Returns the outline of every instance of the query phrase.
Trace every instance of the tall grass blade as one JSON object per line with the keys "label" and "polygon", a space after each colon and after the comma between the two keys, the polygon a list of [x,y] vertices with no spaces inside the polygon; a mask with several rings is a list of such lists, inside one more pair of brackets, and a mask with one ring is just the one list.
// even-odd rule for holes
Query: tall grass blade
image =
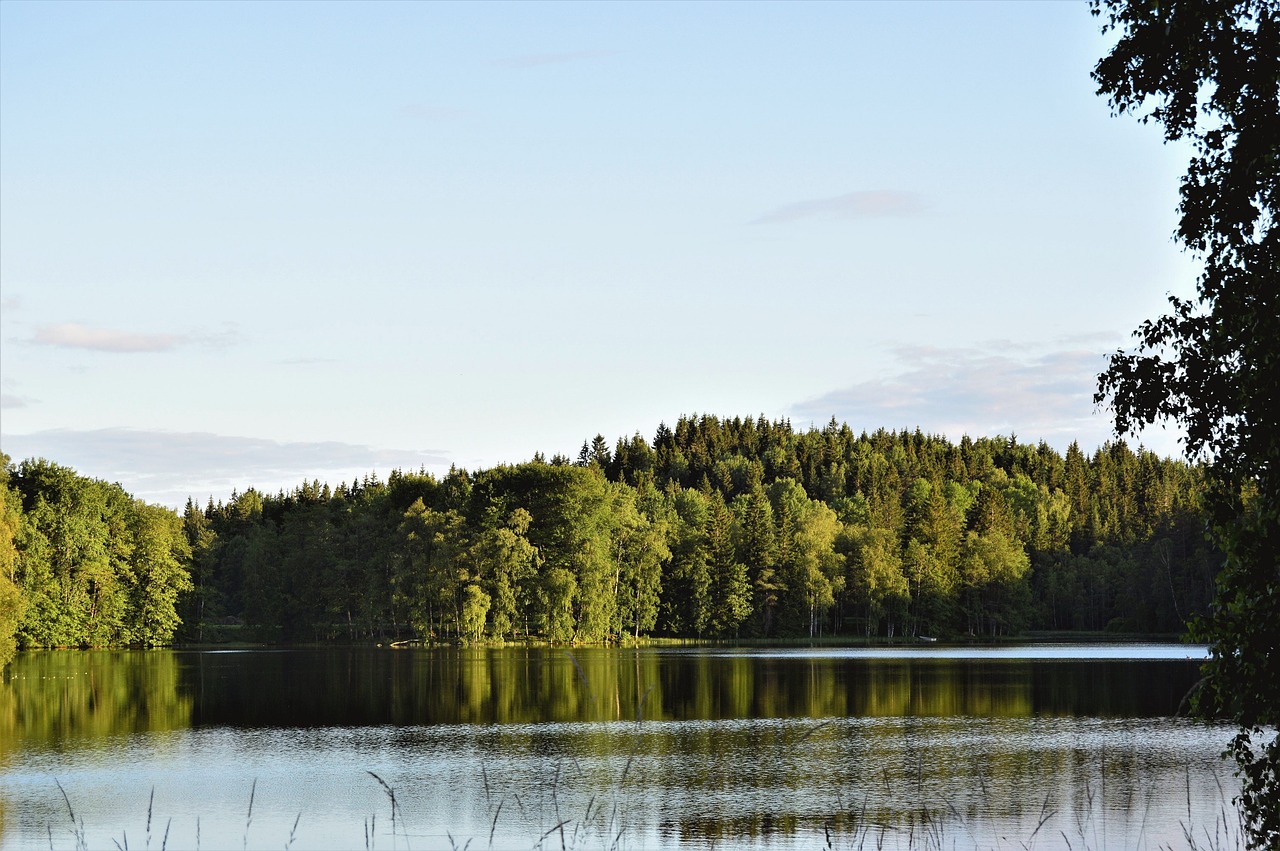
{"label": "tall grass blade", "polygon": [[256,777],[252,782],[244,833],[243,838],[242,849],[247,849],[247,836],[252,822],[254,802],[256,794]]}
{"label": "tall grass blade", "polygon": [[558,830],[561,831],[561,835],[563,839],[563,828],[567,821],[560,821],[541,835],[534,847],[540,846],[545,839],[550,836]]}
{"label": "tall grass blade", "polygon": [[[75,813],[65,789],[61,785],[60,781],[55,777],[54,782],[62,796],[72,824],[71,832],[75,840],[75,847],[80,851],[87,851],[87,841],[85,837],[85,833],[83,819],[77,820]],[[50,845],[52,850],[51,830],[50,832]]]}
{"label": "tall grass blade", "polygon": [[[388,784],[378,775],[372,771],[366,772],[377,781],[389,798],[391,809],[392,827],[393,849],[396,847],[397,839],[397,816],[399,807],[394,789]],[[406,850],[409,846],[407,833],[405,833],[406,843]],[[403,818],[400,818],[401,829],[403,832]]]}
{"label": "tall grass blade", "polygon": [[146,835],[144,848],[149,849],[151,841],[151,828],[154,800],[154,786],[152,786],[150,793],[149,801],[147,810],[146,825]]}
{"label": "tall grass blade", "polygon": [[76,821],[76,817],[68,796],[65,790],[61,785],[59,780],[55,776],[54,781],[64,800],[70,819],[74,825]]}
{"label": "tall grass blade", "polygon": [[1188,761],[1184,766],[1184,770],[1186,789],[1186,799],[1188,824],[1191,820],[1191,801],[1190,778],[1190,767]]}
{"label": "tall grass blade", "polygon": [[493,840],[496,829],[496,824],[501,812],[505,799],[500,801],[492,819],[488,840],[488,846],[491,850],[493,844]]}
{"label": "tall grass blade", "polygon": [[288,840],[285,845],[285,851],[289,851],[295,840],[296,836],[296,832],[299,822],[300,822],[301,812],[299,812],[291,829]]}

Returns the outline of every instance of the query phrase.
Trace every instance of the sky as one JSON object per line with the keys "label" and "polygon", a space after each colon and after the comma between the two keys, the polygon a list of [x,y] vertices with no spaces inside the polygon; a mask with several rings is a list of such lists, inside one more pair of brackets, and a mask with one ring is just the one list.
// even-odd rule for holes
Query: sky
{"label": "sky", "polygon": [[[835,419],[857,430],[916,428],[951,438],[999,434],[1091,451],[1111,437],[1109,413],[1091,402],[1097,374],[1143,320],[1163,313],[1168,295],[1193,293],[1196,265],[1174,245],[1178,182],[1188,154],[1130,116],[1115,117],[1088,75],[1110,44],[1084,3],[162,3],[4,2],[0,7],[0,445],[14,460],[40,456],[169,506],[255,488],[271,492],[314,479],[335,483],[393,469],[470,470],[577,451],[584,439],[645,435],[685,414],[787,417],[799,430]],[[1176,432],[1150,429],[1139,440],[1160,454],[1177,454]]]}

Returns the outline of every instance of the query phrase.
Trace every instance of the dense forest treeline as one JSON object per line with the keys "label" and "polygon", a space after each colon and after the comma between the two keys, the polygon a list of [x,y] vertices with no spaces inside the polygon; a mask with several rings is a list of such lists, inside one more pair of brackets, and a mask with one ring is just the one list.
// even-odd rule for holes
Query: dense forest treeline
{"label": "dense forest treeline", "polygon": [[7,660],[16,638],[24,646],[99,646],[129,644],[148,646],[170,642],[180,622],[177,610],[180,596],[192,590],[189,577],[190,552],[181,517],[170,509],[131,498],[120,486],[82,477],[67,468],[43,460],[28,461],[13,470],[6,455],[0,454],[0,589],[0,660]]}
{"label": "dense forest treeline", "polygon": [[21,646],[81,646],[199,640],[239,632],[262,640],[515,639],[596,642],[657,635],[703,638],[813,636],[1003,636],[1027,629],[1175,632],[1209,604],[1219,557],[1205,544],[1201,469],[1112,442],[1087,456],[1073,443],[1066,453],[1004,437],[949,440],[919,432],[854,433],[846,424],[798,432],[785,420],[689,416],[659,427],[652,444],[641,437],[585,442],[579,455],[443,476],[401,471],[334,487],[314,481],[271,497],[251,489],[224,502],[189,503],[182,514],[133,500],[118,486],[90,480],[45,460],[5,463],[4,504],[0,524],[0,635],[13,634]]}

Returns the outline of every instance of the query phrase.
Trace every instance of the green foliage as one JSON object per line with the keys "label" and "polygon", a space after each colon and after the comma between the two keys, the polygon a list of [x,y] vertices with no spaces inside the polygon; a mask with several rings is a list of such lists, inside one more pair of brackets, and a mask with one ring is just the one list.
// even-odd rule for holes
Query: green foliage
{"label": "green foliage", "polygon": [[960,575],[970,633],[997,635],[1018,633],[1025,625],[1027,607],[1030,601],[1026,580],[1030,565],[1029,558],[1022,546],[996,527],[984,533],[970,531],[966,536],[962,554]]}
{"label": "green foliage", "polygon": [[14,641],[24,647],[133,645],[152,646],[170,642],[179,624],[179,597],[191,588],[188,572],[190,551],[180,518],[170,510],[133,500],[118,486],[84,478],[67,469],[43,460],[27,461],[14,470],[4,456],[3,506],[0,512],[0,656],[11,654]]}
{"label": "green foliage", "polygon": [[825,623],[825,615],[844,585],[845,559],[835,549],[835,542],[842,529],[836,513],[822,501],[805,499],[803,490],[798,488],[787,493],[795,502],[786,509],[794,521],[790,557],[784,565],[783,580],[788,587],[789,597],[784,597],[784,609],[799,610],[807,615],[807,630],[810,637],[821,634]]}
{"label": "green foliage", "polygon": [[[891,529],[868,528],[855,531],[851,537],[849,587],[853,599],[864,606],[866,611],[865,628],[867,636],[877,633],[880,620],[887,617],[889,621],[888,633],[892,634],[894,616],[903,609],[909,593],[908,579],[904,572],[896,537]],[[922,558],[917,541],[917,549],[910,553],[917,559]]]}
{"label": "green foliage", "polygon": [[[529,609],[531,584],[536,577],[539,563],[539,552],[525,536],[533,519],[524,508],[516,508],[501,526],[494,525],[491,518],[480,532],[468,553],[468,560],[473,570],[489,590],[486,611],[492,611],[491,635],[500,639],[509,638],[519,626],[528,634],[530,614]],[[483,618],[479,625],[483,631]]]}
{"label": "green foliage", "polygon": [[465,548],[463,519],[459,513],[451,509],[442,511],[432,510],[418,498],[404,513],[398,536],[397,556],[393,579],[395,590],[394,603],[407,614],[407,622],[419,636],[428,637],[449,633],[459,635],[461,591],[469,576],[461,558]]}
{"label": "green foliage", "polygon": [[251,489],[203,509],[190,502],[181,515],[133,502],[117,487],[91,482],[46,462],[31,462],[10,488],[13,508],[0,530],[11,529],[21,639],[27,644],[156,643],[178,634],[189,640],[334,641],[465,641],[537,638],[559,642],[614,642],[651,635],[714,638],[840,635],[917,636],[1008,635],[1025,626],[1097,629],[1116,624],[1170,632],[1205,607],[1213,554],[1196,535],[1197,470],[1113,443],[1088,458],[1076,449],[1082,511],[1072,510],[1067,461],[1043,444],[1033,447],[1003,438],[949,441],[915,432],[856,434],[843,425],[795,434],[788,423],[698,416],[659,429],[652,449],[638,436],[613,446],[589,440],[584,464],[539,461],[472,472],[454,469],[444,478],[401,472],[333,487],[314,481],[271,497]]}
{"label": "green foliage", "polygon": [[130,518],[130,531],[135,542],[129,574],[129,627],[131,642],[149,646],[167,643],[181,623],[176,609],[179,596],[193,588],[186,565],[190,562],[191,552],[182,527],[182,519],[169,509],[137,502]]}
{"label": "green foliage", "polygon": [[18,557],[17,540],[22,523],[21,496],[9,486],[9,457],[0,452],[0,668],[4,667],[12,657],[16,649],[16,633],[25,615],[27,601],[18,584]]}
{"label": "green foliage", "polygon": [[464,585],[461,596],[459,634],[469,641],[478,641],[484,633],[486,618],[490,608],[491,601],[489,595],[477,584],[473,582]]}
{"label": "green foliage", "polygon": [[1280,416],[1280,307],[1276,302],[1280,268],[1280,6],[1272,0],[1218,0],[1187,4],[1095,0],[1092,13],[1105,16],[1104,29],[1120,36],[1110,53],[1099,61],[1093,76],[1115,109],[1161,125],[1166,140],[1190,142],[1193,154],[1181,184],[1177,240],[1203,263],[1194,298],[1170,297],[1171,312],[1139,327],[1135,352],[1116,352],[1099,380],[1096,400],[1110,402],[1119,435],[1159,420],[1172,420],[1186,430],[1186,457],[1210,459],[1206,500],[1212,535],[1226,556],[1209,616],[1198,621],[1193,635],[1210,643],[1212,656],[1199,702],[1200,710],[1229,717],[1241,726],[1232,748],[1244,781],[1241,796],[1252,843],[1270,848],[1280,844],[1280,664]]}
{"label": "green foliage", "polygon": [[670,547],[671,559],[662,595],[665,631],[670,634],[703,638],[709,629],[711,617],[711,592],[712,580],[706,531],[709,518],[707,499],[699,492],[674,486],[672,493],[674,520]]}
{"label": "green foliage", "polygon": [[762,486],[757,482],[749,492],[733,500],[738,541],[738,558],[747,568],[752,594],[752,609],[755,614],[751,628],[751,634],[768,637],[771,633],[773,621],[782,587],[776,573],[777,546],[773,510]]}
{"label": "green foliage", "polygon": [[719,637],[735,637],[739,627],[750,613],[751,599],[751,588],[744,563],[738,560],[734,539],[733,516],[720,493],[714,493],[711,498],[705,534],[710,582],[710,610],[708,627],[711,635]]}
{"label": "green foliage", "polygon": [[614,557],[616,562],[617,634],[630,633],[635,640],[654,629],[657,621],[660,601],[663,565],[672,558],[669,543],[669,511],[661,498],[646,480],[642,480],[641,489],[636,493],[625,487],[614,488],[614,514],[617,524],[613,537]]}
{"label": "green foliage", "polygon": [[539,589],[539,593],[542,613],[543,633],[551,642],[567,643],[574,639],[575,629],[574,604],[578,589],[576,580],[572,572],[562,567],[553,567],[544,573]]}

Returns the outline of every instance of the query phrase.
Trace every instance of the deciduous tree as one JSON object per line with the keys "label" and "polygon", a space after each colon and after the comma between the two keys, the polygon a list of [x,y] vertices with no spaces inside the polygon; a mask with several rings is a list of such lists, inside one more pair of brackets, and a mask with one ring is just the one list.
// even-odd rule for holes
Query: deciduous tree
{"label": "deciduous tree", "polygon": [[1202,710],[1226,715],[1240,725],[1231,749],[1243,778],[1241,799],[1250,840],[1261,847],[1280,846],[1280,661],[1280,375],[1280,104],[1280,5],[1274,0],[1202,0],[1192,3],[1154,3],[1147,0],[1094,0],[1092,10],[1119,39],[1094,70],[1094,78],[1114,109],[1161,125],[1166,140],[1189,142],[1193,153],[1181,184],[1177,240],[1203,264],[1193,298],[1170,297],[1170,312],[1139,327],[1135,350],[1117,352],[1100,378],[1096,400],[1110,403],[1119,435],[1158,420],[1172,420],[1185,429],[1185,452],[1189,458],[1207,457],[1212,481],[1208,500],[1213,534],[1226,555],[1212,611],[1193,632],[1212,647],[1207,682],[1198,702]]}

